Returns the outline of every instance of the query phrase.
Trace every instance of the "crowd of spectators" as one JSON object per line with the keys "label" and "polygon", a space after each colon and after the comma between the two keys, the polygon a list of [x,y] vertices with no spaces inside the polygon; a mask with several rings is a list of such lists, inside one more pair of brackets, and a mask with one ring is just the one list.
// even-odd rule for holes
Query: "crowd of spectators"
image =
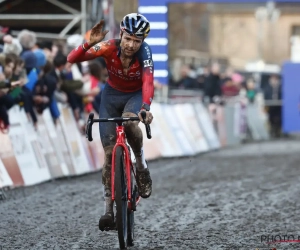
{"label": "crowd of spectators", "polygon": [[200,69],[196,69],[192,66],[188,65],[184,65],[181,67],[180,78],[178,81],[171,81],[170,85],[172,89],[176,89],[201,91],[203,96],[203,101],[207,103],[217,103],[222,104],[226,103],[226,99],[242,96],[245,97],[248,103],[254,103],[256,100],[257,93],[262,93],[266,104],[270,100],[275,101],[272,105],[266,105],[265,109],[268,116],[271,136],[276,137],[282,136],[281,129],[282,118],[280,101],[282,100],[280,74],[270,74],[266,82],[262,85],[258,80],[251,76],[246,76],[229,67],[221,72],[219,63],[213,63],[208,67],[204,67]]}
{"label": "crowd of spectators", "polygon": [[25,29],[20,32],[17,37],[13,37],[8,30],[0,29],[0,130],[4,133],[8,131],[10,123],[9,114],[9,109],[16,105],[20,107],[26,114],[29,120],[36,129],[38,126],[38,115],[41,115],[45,109],[49,109],[55,124],[60,115],[58,106],[58,102],[62,103],[71,107],[79,129],[84,132],[85,112],[89,112],[93,110],[98,112],[99,106],[100,93],[107,79],[107,73],[104,60],[99,58],[92,61],[75,64],[71,64],[67,62],[67,54],[75,46],[65,43],[48,40],[38,40],[35,33]]}

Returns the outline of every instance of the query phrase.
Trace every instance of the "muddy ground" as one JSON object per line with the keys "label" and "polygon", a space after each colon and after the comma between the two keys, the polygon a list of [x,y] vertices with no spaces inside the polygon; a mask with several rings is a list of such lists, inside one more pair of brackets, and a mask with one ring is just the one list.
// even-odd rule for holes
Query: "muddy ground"
{"label": "muddy ground", "polygon": [[[244,145],[239,148],[233,148],[182,159],[167,159],[151,162],[150,167],[153,180],[153,193],[150,198],[141,202],[136,213],[136,237],[135,246],[129,249],[215,249],[300,249],[300,242],[267,244],[267,241],[278,240],[296,240],[300,239],[300,206],[299,202],[300,192],[300,142],[293,140]],[[6,192],[7,200],[0,202],[0,249],[20,249],[29,250],[52,249],[118,249],[117,232],[102,232],[98,230],[98,221],[103,211],[101,172],[80,177],[54,181],[27,188],[21,188]]]}

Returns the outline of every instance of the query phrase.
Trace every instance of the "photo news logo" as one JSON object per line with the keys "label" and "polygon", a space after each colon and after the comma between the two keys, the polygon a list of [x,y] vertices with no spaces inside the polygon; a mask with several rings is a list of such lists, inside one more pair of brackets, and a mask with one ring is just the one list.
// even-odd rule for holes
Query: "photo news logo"
{"label": "photo news logo", "polygon": [[300,235],[262,235],[261,238],[261,243],[272,244],[289,243],[300,243]]}

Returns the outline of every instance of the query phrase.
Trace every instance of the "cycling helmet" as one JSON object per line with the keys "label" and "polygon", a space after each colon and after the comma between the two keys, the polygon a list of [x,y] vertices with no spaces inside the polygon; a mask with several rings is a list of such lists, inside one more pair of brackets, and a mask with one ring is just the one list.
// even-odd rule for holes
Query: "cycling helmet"
{"label": "cycling helmet", "polygon": [[146,38],[148,35],[150,31],[150,24],[148,20],[143,15],[135,13],[131,13],[131,14],[126,15],[123,19],[120,24],[120,28],[122,32],[124,31],[130,35],[133,35],[139,38]]}

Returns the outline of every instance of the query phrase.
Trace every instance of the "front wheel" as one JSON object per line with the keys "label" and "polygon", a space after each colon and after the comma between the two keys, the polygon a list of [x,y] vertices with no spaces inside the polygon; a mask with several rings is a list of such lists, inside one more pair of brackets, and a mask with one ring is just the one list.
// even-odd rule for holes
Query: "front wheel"
{"label": "front wheel", "polygon": [[130,210],[132,211],[128,211],[128,246],[134,246],[134,211]]}
{"label": "front wheel", "polygon": [[128,223],[127,212],[128,208],[127,197],[127,191],[126,176],[124,167],[125,167],[124,155],[124,151],[122,147],[117,147],[115,157],[115,191],[116,213],[116,223],[118,234],[120,249],[126,249],[127,245],[127,236],[128,234],[127,229]]}
{"label": "front wheel", "polygon": [[132,178],[132,187],[133,189],[131,203],[131,209],[132,210],[128,209],[127,219],[128,217],[128,245],[130,246],[134,246],[134,211],[136,211],[136,202],[138,190],[137,192],[137,188],[136,184],[133,188],[133,176]]}

